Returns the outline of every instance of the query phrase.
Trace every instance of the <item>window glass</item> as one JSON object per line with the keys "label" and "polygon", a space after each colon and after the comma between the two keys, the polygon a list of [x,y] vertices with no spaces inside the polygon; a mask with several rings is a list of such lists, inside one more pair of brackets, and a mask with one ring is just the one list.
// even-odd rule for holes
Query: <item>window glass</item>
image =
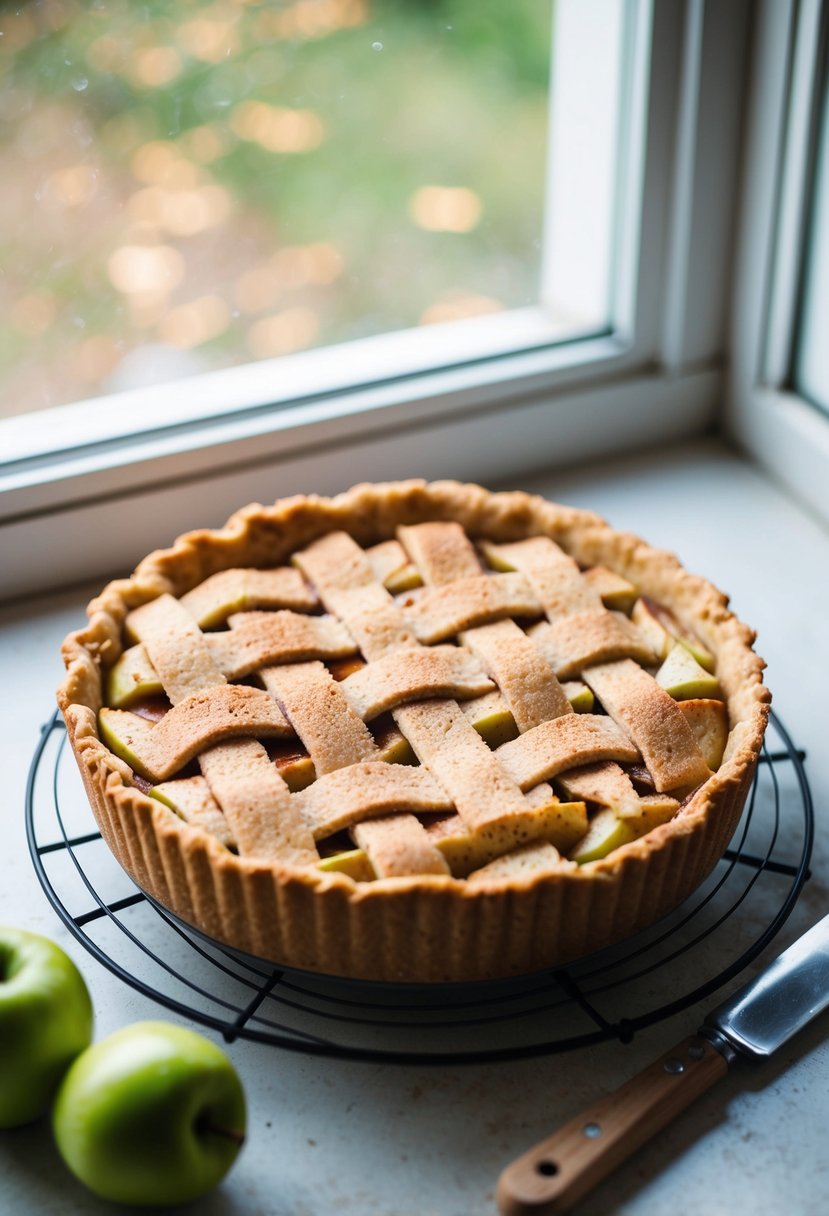
{"label": "window glass", "polygon": [[0,7],[0,137],[4,169],[0,193],[0,303],[7,321],[0,335],[1,414],[17,414],[157,381],[394,330],[493,313],[539,302],[553,6],[545,0],[301,0],[279,3],[185,0],[38,0]]}
{"label": "window glass", "polygon": [[829,277],[829,85],[825,82],[823,91],[822,118],[819,138],[809,237],[806,246],[804,286],[800,331],[795,367],[795,383],[799,391],[829,414]]}

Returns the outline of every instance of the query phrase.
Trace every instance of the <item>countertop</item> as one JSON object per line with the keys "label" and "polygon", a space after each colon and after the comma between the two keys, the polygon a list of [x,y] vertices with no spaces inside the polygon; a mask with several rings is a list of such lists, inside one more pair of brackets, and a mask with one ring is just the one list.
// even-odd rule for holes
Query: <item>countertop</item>
{"label": "countertop", "polygon": [[[206,1199],[186,1210],[210,1216],[327,1216],[332,1211],[363,1216],[495,1216],[494,1188],[501,1168],[587,1104],[615,1087],[696,1028],[710,999],[638,1033],[629,1045],[613,1041],[537,1059],[470,1066],[407,1066],[321,1058],[237,1039],[228,1049],[246,1088],[250,1108],[248,1142],[226,1181]],[[811,878],[786,925],[741,981],[829,910],[826,817],[829,812],[829,753],[824,705],[829,658],[826,605],[829,594],[829,533],[754,467],[713,440],[582,469],[577,474],[534,476],[524,486],[558,500],[595,509],[613,523],[677,553],[688,568],[705,575],[730,594],[734,610],[756,629],[776,712],[806,756],[817,827]],[[829,1016],[822,1017],[767,1064],[739,1066],[609,1180],[579,1209],[592,1215],[671,1216],[675,1213],[823,1214],[829,1209],[829,1169],[824,1130],[829,1114]],[[56,939],[81,966],[94,999],[97,1038],[134,1020],[161,1017],[182,1021],[116,978],[75,941],[52,910],[35,877],[24,837],[24,795],[29,765],[61,674],[59,641],[84,619],[84,606],[96,588],[85,587],[0,609],[0,649],[4,686],[2,742],[4,847],[0,855],[0,921],[26,926]],[[0,1213],[101,1214],[123,1210],[97,1200],[65,1172],[44,1122],[0,1135]],[[757,913],[736,911],[735,932],[754,929],[739,919]],[[736,980],[723,987],[713,1002],[738,985]]]}

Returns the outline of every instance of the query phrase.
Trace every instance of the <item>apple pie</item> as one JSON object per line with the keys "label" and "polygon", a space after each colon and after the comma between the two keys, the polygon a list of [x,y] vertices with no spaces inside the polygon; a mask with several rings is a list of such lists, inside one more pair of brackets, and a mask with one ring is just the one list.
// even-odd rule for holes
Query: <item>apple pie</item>
{"label": "apple pie", "polygon": [[728,610],[726,597],[665,552],[608,526],[597,516],[519,492],[491,493],[473,484],[409,482],[359,486],[335,498],[295,497],[238,511],[221,530],[191,532],[143,560],[129,579],[112,581],[90,605],[88,624],[63,643],[67,673],[57,698],[102,837],[140,888],[210,938],[288,967],[369,980],[430,982],[492,979],[557,965],[615,942],[666,914],[701,883],[723,853],[736,827],[760,751],[770,703],[751,631]]}

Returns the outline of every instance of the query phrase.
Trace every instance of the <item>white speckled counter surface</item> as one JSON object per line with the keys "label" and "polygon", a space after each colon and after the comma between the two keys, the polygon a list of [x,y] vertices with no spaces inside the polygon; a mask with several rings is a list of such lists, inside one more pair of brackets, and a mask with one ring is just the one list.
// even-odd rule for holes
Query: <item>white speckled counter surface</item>
{"label": "white speckled counter surface", "polygon": [[[695,1028],[713,998],[642,1031],[629,1046],[610,1041],[586,1049],[515,1063],[457,1067],[400,1066],[324,1059],[239,1040],[228,1048],[246,1087],[250,1109],[249,1141],[231,1174],[213,1195],[187,1210],[210,1216],[326,1216],[333,1211],[371,1216],[495,1216],[494,1186],[501,1168],[592,1100],[614,1088]],[[612,523],[677,552],[687,567],[704,574],[730,594],[735,610],[756,628],[776,711],[806,757],[818,825],[812,877],[786,926],[747,976],[828,911],[829,857],[826,845],[829,808],[826,689],[829,666],[829,533],[741,458],[712,442],[589,468],[578,475],[535,477],[525,485],[550,497],[597,510]],[[782,1211],[821,1216],[829,1209],[829,1165],[824,1147],[829,1109],[829,1016],[824,1016],[766,1065],[741,1065],[592,1195],[580,1210],[648,1216],[750,1212],[755,1216],[775,1216]],[[0,610],[0,637],[4,690],[2,741],[4,847],[0,853],[0,920],[27,926],[57,939],[81,965],[93,995],[99,1037],[134,1020],[158,1016],[178,1020],[110,974],[74,940],[51,909],[35,877],[26,846],[23,810],[27,770],[60,675],[59,643],[81,621],[92,587]],[[53,1148],[46,1122],[0,1135],[0,1213],[98,1214],[122,1211],[97,1200],[67,1175]]]}

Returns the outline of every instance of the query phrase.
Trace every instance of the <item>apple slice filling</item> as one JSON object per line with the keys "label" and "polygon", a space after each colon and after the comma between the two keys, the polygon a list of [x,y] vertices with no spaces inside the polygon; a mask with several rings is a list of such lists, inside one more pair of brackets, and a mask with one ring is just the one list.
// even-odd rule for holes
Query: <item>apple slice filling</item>
{"label": "apple slice filling", "polygon": [[257,780],[276,806],[288,808],[298,855],[321,872],[363,883],[415,873],[463,878],[474,884],[600,862],[673,818],[685,798],[721,765],[728,738],[728,715],[710,652],[673,614],[605,565],[582,569],[548,538],[474,546],[456,524],[436,523],[399,528],[397,537],[362,551],[343,533],[322,537],[279,570],[228,570],[212,576],[177,601],[168,596],[130,612],[123,633],[128,645],[105,674],[100,736],[160,805],[234,852],[280,837],[264,824],[248,832],[244,800],[233,794],[229,815],[227,774],[247,762],[233,740],[256,739]]}

